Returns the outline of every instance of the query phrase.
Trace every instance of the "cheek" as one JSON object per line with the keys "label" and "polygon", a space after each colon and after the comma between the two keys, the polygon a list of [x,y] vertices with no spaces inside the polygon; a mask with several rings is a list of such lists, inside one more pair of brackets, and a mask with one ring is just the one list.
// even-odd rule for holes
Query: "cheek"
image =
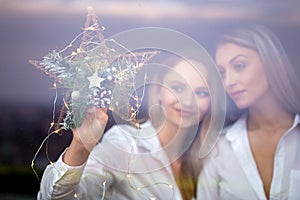
{"label": "cheek", "polygon": [[178,99],[170,90],[164,89],[162,90],[161,91],[159,96],[160,98],[160,102],[161,100],[162,104],[166,105],[171,104],[178,101]]}
{"label": "cheek", "polygon": [[198,100],[198,107],[199,113],[202,117],[204,115],[209,111],[210,107],[210,100],[211,99],[208,98],[204,99]]}
{"label": "cheek", "polygon": [[265,92],[268,88],[269,87],[267,79],[263,71],[261,71],[258,73],[252,74],[252,76],[245,80],[244,84],[252,91],[256,93],[257,92]]}

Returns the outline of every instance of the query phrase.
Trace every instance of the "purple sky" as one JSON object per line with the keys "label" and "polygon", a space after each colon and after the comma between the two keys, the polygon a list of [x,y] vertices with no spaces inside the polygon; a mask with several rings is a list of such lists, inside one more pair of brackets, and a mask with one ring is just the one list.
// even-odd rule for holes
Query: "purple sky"
{"label": "purple sky", "polygon": [[87,6],[93,6],[94,10],[106,28],[104,33],[106,37],[128,29],[149,26],[156,26],[174,29],[188,35],[196,40],[209,50],[209,37],[228,22],[254,20],[263,22],[271,26],[282,40],[289,54],[294,62],[298,62],[298,54],[300,47],[300,17],[297,9],[300,5],[290,4],[265,4],[257,2],[245,4],[244,0],[234,4],[217,3],[210,3],[200,4],[193,1],[184,4],[179,1],[161,1],[149,0],[127,1],[86,1],[50,0],[46,1],[0,0],[1,4],[0,11],[0,37],[1,51],[0,58],[1,62],[0,69],[0,101],[43,103],[51,103],[54,97],[54,91],[49,89],[52,84],[52,79],[48,78],[43,72],[36,69],[28,63],[29,58],[39,60],[51,50],[64,48],[76,35],[80,33],[85,21]]}

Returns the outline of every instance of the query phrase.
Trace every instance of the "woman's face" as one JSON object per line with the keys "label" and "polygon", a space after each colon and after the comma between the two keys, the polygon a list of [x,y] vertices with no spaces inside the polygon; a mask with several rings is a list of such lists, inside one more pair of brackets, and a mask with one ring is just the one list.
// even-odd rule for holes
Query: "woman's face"
{"label": "woman's face", "polygon": [[218,46],[216,53],[216,64],[218,65],[223,81],[226,91],[235,103],[239,109],[249,108],[262,99],[265,94],[270,91],[269,86],[263,67],[260,57],[256,51],[231,43],[225,43]]}
{"label": "woman's face", "polygon": [[205,75],[200,73],[195,67],[185,61],[180,61],[173,67],[170,70],[164,77],[162,87],[160,87],[159,96],[162,105],[166,116],[166,122],[177,126],[178,127],[187,127],[198,124],[210,107],[210,97],[207,85],[202,76]]}

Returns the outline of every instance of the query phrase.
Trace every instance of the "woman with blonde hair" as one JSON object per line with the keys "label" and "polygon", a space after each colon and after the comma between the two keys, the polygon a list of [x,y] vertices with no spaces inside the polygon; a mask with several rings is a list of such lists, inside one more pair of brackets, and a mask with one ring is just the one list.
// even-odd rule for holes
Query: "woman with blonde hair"
{"label": "woman with blonde hair", "polygon": [[[90,110],[81,126],[73,130],[73,139],[70,145],[55,163],[49,165],[44,172],[38,199],[153,199],[183,199],[188,200],[196,198],[197,180],[201,166],[199,155],[202,141],[210,142],[215,140],[217,135],[209,135],[209,125],[213,116],[219,116],[216,109],[219,105],[216,96],[211,101],[211,94],[217,91],[216,81],[210,78],[208,71],[216,66],[207,53],[203,51],[202,62],[197,62],[188,58],[181,58],[175,55],[167,56],[171,62],[164,62],[160,65],[146,67],[148,78],[146,85],[148,91],[148,98],[149,112],[149,120],[136,127],[126,124],[118,124],[112,127],[103,136],[103,131],[108,118],[104,110],[96,109]],[[204,145],[203,155],[213,145]],[[97,143],[102,136],[101,142]]]}

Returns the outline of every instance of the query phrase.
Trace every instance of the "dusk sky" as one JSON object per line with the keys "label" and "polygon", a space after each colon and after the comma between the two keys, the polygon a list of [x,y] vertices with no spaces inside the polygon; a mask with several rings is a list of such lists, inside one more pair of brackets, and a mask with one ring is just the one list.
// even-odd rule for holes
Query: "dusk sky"
{"label": "dusk sky", "polygon": [[270,25],[276,31],[285,44],[290,55],[297,59],[300,45],[300,15],[298,11],[299,3],[263,3],[259,1],[234,1],[235,3],[207,1],[203,3],[196,3],[199,1],[172,1],[164,0],[160,1],[148,0],[127,1],[91,0],[82,1],[60,0],[42,0],[38,1],[30,0],[0,0],[0,25],[1,29],[0,40],[1,44],[0,91],[0,101],[47,103],[53,101],[54,91],[49,89],[52,84],[52,80],[28,63],[29,59],[39,60],[51,50],[64,48],[75,36],[81,32],[85,21],[88,6],[92,6],[99,19],[106,28],[104,35],[108,37],[125,30],[150,26],[169,28],[179,31],[193,38],[209,50],[210,37],[220,28],[230,22],[253,20]]}

